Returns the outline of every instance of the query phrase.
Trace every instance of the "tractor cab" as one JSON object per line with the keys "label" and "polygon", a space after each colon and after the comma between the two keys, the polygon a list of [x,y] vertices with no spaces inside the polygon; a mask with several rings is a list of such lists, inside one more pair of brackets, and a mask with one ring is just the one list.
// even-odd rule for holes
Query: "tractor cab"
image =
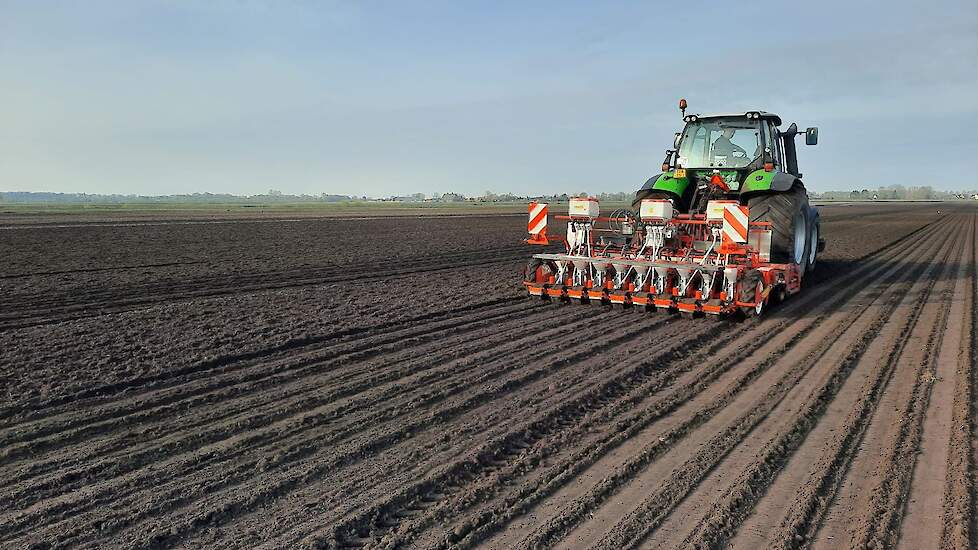
{"label": "tractor cab", "polygon": [[[799,183],[802,175],[799,171],[794,139],[798,133],[797,125],[793,124],[785,130],[779,130],[782,120],[777,114],[761,111],[752,111],[736,114],[714,115],[686,114],[683,108],[684,129],[676,135],[673,149],[668,150],[662,166],[663,173],[650,179],[636,195],[635,206],[644,198],[666,197],[671,199],[680,212],[703,213],[709,200],[722,199],[745,200],[749,194],[761,191],[781,191]],[[806,132],[806,143],[813,145],[817,142],[817,128],[809,128]]]}
{"label": "tractor cab", "polygon": [[[774,141],[776,126],[770,119],[757,119],[740,116],[725,116],[701,117],[689,115],[684,131],[680,134],[678,154],[675,160],[677,167],[711,173],[714,168],[723,171],[743,170],[752,167],[761,168],[765,152]],[[778,152],[772,149],[772,156]]]}

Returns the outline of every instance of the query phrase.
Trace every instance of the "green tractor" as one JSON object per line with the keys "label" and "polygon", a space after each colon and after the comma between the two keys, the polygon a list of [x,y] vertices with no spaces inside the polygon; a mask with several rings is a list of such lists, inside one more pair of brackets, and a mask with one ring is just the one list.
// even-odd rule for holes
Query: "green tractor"
{"label": "green tractor", "polygon": [[[675,134],[674,149],[667,150],[661,173],[650,178],[636,194],[633,206],[637,211],[643,199],[669,199],[678,213],[697,214],[705,212],[709,201],[719,199],[736,200],[749,208],[750,222],[768,222],[771,226],[770,261],[774,263],[796,263],[802,275],[814,268],[819,251],[824,248],[824,242],[820,237],[819,211],[810,205],[798,166],[795,138],[800,132],[794,122],[785,130],[780,129],[782,121],[778,115],[762,111],[749,111],[741,114],[713,115],[685,114],[686,103],[684,99],[679,101],[685,124],[684,131]],[[817,145],[818,129],[811,126],[804,132],[806,145]]]}

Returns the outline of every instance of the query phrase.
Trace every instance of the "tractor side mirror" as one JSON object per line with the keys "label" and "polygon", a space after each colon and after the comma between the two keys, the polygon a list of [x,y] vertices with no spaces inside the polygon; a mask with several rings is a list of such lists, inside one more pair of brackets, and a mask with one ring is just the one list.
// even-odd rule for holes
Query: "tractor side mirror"
{"label": "tractor side mirror", "polygon": [[679,148],[681,137],[681,133],[677,132],[676,132],[674,138],[674,146],[677,150]]}
{"label": "tractor side mirror", "polygon": [[805,139],[806,141],[806,145],[816,145],[818,141],[818,127],[810,127],[806,129],[806,135]]}

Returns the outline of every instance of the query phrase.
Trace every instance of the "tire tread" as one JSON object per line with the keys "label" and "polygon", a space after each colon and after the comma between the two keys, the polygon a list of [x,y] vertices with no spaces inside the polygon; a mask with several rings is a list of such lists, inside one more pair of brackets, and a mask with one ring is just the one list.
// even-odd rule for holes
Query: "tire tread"
{"label": "tire tread", "polygon": [[[802,211],[807,221],[808,199],[807,194],[803,186],[797,185],[788,191],[779,193],[766,193],[749,197],[747,201],[749,208],[749,218],[751,222],[770,222],[772,227],[771,252],[771,260],[775,263],[792,263],[794,256],[794,217],[797,212]],[[807,264],[807,253],[812,243],[807,243],[808,235],[806,220],[806,246],[804,263]],[[803,272],[807,265],[802,265]]]}

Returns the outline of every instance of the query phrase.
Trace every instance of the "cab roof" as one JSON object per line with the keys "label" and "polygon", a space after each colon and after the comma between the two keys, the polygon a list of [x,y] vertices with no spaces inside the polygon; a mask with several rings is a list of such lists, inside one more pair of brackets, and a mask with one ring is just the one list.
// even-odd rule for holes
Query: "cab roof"
{"label": "cab roof", "polygon": [[777,115],[773,113],[762,111],[746,111],[742,113],[720,114],[695,114],[690,116],[696,116],[696,119],[718,119],[741,118],[746,118],[748,113],[757,113],[761,119],[771,120],[776,126],[780,126],[782,122],[781,118]]}

